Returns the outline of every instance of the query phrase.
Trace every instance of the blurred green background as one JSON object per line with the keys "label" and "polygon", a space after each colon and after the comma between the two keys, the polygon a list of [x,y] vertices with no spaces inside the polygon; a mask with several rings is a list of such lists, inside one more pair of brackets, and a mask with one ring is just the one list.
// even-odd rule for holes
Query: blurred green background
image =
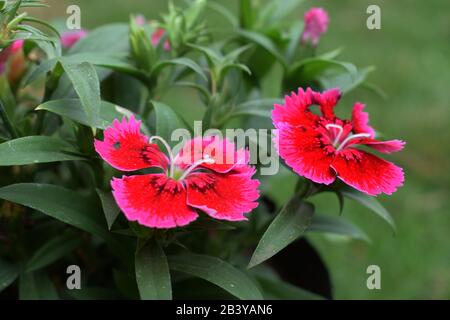
{"label": "blurred green background", "polygon": [[[388,96],[384,99],[364,89],[357,89],[344,97],[339,107],[339,113],[346,116],[350,114],[352,104],[357,101],[365,102],[371,115],[371,124],[389,138],[400,138],[407,141],[406,150],[388,158],[405,168],[406,185],[391,197],[382,197],[381,201],[391,211],[398,225],[398,231],[395,236],[384,223],[361,206],[346,202],[344,214],[368,233],[372,240],[371,245],[354,241],[350,242],[313,235],[309,236],[317,247],[330,270],[334,286],[335,297],[342,299],[450,299],[450,173],[450,91],[449,87],[450,77],[450,2],[439,0],[422,1],[418,0],[391,1],[365,0],[314,1],[310,0],[304,2],[298,11],[292,13],[291,19],[301,19],[305,9],[315,6],[323,7],[330,13],[330,28],[319,44],[319,52],[325,52],[340,47],[345,48],[340,59],[352,62],[361,67],[371,65],[376,66],[376,71],[370,75],[369,80],[379,86]],[[126,22],[131,14],[141,13],[149,19],[158,19],[167,8],[167,0],[118,0],[98,1],[86,0],[47,0],[52,8],[36,11],[37,15],[50,21],[66,17],[67,5],[76,4],[81,8],[82,27],[89,29],[110,22]],[[371,263],[381,267],[381,290],[368,290],[366,286],[366,269]],[[367,8],[372,3],[381,7],[381,30],[368,30],[366,26]],[[196,117],[196,101],[186,102],[172,96],[167,98],[177,109],[194,111],[182,112],[190,121]],[[333,196],[321,198],[316,200],[320,212],[337,215],[337,201]],[[278,177],[280,187],[280,199],[287,195],[293,184],[292,176],[283,171]],[[210,13],[209,26],[220,26],[224,23],[223,19]],[[216,0],[235,9],[238,0]]]}

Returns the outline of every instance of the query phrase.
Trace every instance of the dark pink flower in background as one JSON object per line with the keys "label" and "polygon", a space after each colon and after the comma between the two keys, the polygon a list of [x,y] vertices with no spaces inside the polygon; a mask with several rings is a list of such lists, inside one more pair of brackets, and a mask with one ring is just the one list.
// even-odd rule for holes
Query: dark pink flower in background
{"label": "dark pink flower in background", "polygon": [[[159,169],[160,173],[133,175],[114,178],[111,183],[114,197],[127,219],[149,227],[160,228],[172,228],[186,225],[198,218],[197,208],[214,218],[232,221],[246,220],[245,214],[257,207],[259,181],[251,179],[256,170],[248,165],[249,157],[247,150],[235,150],[235,144],[215,136],[199,137],[187,142],[175,157],[171,149],[162,138],[155,136],[150,138],[140,133],[140,122],[131,117],[128,122],[125,118],[120,122],[116,119],[111,126],[104,131],[104,141],[95,140],[95,148],[102,158],[112,166],[122,171],[133,171],[152,167]],[[162,142],[168,150],[168,157],[162,152],[154,140]]]}
{"label": "dark pink flower in background", "polygon": [[0,53],[0,73],[3,73],[5,69],[6,64],[9,58],[22,50],[24,43],[24,39],[14,41],[9,47],[3,49]]}
{"label": "dark pink flower in background", "polygon": [[[152,44],[153,46],[157,46],[161,40],[164,35],[166,34],[166,30],[160,27],[158,27],[154,33],[153,33],[151,38]],[[165,51],[170,51],[171,48],[170,43],[168,39],[167,38],[164,42],[164,43],[163,47]]]}
{"label": "dark pink flower in background", "polygon": [[[338,89],[332,89],[321,93],[312,91],[309,87],[305,92],[301,87],[298,92],[285,97],[284,105],[275,105],[272,114],[273,123],[278,130],[278,144],[277,149],[280,156],[296,173],[314,182],[327,185],[332,183],[338,178],[354,188],[371,195],[377,195],[381,193],[392,194],[404,181],[403,169],[371,153],[355,148],[361,146],[366,146],[382,153],[390,153],[399,151],[404,147],[404,142],[400,140],[380,141],[375,138],[375,131],[368,123],[368,114],[363,111],[364,105],[358,102],[353,106],[352,120],[343,120],[334,115],[334,108],[342,95]],[[309,110],[312,105],[320,105],[321,115],[317,115]]]}
{"label": "dark pink flower in background", "polygon": [[139,26],[144,26],[146,23],[146,19],[144,15],[140,14],[135,17],[135,23]]}
{"label": "dark pink flower in background", "polygon": [[61,43],[63,47],[67,49],[70,48],[74,45],[81,39],[85,37],[88,33],[86,30],[80,29],[82,30],[75,30],[63,32],[61,35]]}
{"label": "dark pink flower in background", "polygon": [[310,42],[313,46],[317,46],[318,43],[322,34],[326,32],[328,27],[329,19],[327,12],[321,8],[312,8],[305,13],[304,18],[304,29],[303,33],[301,37],[301,42],[304,43]]}

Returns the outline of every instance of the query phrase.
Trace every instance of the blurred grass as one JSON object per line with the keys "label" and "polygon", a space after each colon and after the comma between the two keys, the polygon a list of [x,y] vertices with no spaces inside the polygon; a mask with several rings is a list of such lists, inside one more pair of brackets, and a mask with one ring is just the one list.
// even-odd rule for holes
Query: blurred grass
{"label": "blurred grass", "polygon": [[[372,245],[355,242],[344,242],[315,235],[311,237],[331,270],[336,298],[371,299],[450,299],[450,206],[449,202],[450,170],[450,110],[449,106],[450,54],[450,2],[437,0],[422,1],[418,0],[400,1],[360,0],[316,1],[308,0],[299,11],[292,14],[292,19],[300,18],[304,9],[313,6],[321,6],[328,10],[331,18],[329,31],[322,39],[319,51],[323,52],[344,46],[342,59],[353,62],[359,66],[375,65],[377,69],[370,77],[370,81],[383,89],[389,97],[385,100],[364,89],[358,89],[343,98],[338,112],[349,116],[352,103],[359,100],[367,104],[367,109],[371,114],[371,123],[387,137],[404,139],[408,143],[404,151],[388,158],[405,167],[406,185],[391,197],[382,197],[381,200],[393,214],[398,225],[398,232],[394,237],[388,227],[362,207],[346,202],[344,215],[356,223],[369,234],[373,241]],[[40,12],[41,17],[52,19],[65,17],[67,5],[76,4],[81,6],[83,27],[89,29],[102,24],[114,21],[127,21],[131,13],[141,13],[150,19],[157,19],[166,8],[168,2],[160,0],[145,1],[127,0],[94,1],[82,0],[48,0],[51,9]],[[366,9],[370,3],[381,6],[382,30],[367,30],[366,25]],[[366,286],[366,267],[372,264],[380,265],[382,274],[382,289],[370,291]],[[317,199],[319,211],[337,215],[337,202],[334,198]],[[281,174],[277,179],[289,189],[289,181]],[[166,97],[177,106],[177,97]],[[179,106],[184,110],[194,106],[190,105]],[[236,0],[225,2],[236,5]],[[191,116],[196,113],[182,112]]]}

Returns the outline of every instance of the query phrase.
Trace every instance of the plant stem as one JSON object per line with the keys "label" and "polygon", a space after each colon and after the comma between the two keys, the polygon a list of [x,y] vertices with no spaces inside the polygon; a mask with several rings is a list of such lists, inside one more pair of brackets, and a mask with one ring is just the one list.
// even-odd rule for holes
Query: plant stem
{"label": "plant stem", "polygon": [[15,128],[14,127],[6,111],[2,102],[0,100],[0,116],[2,120],[10,134],[13,139],[14,137],[14,139],[19,137],[19,135]]}

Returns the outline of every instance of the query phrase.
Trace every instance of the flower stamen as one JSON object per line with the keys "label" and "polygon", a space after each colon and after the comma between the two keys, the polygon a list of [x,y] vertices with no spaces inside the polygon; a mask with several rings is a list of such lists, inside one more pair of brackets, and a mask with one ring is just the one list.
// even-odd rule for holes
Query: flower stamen
{"label": "flower stamen", "polygon": [[333,142],[333,147],[337,147],[336,146],[338,143],[344,130],[342,126],[335,124],[327,124],[325,126],[327,130],[330,130],[330,128],[334,128],[339,130],[339,131]]}
{"label": "flower stamen", "polygon": [[161,142],[164,146],[166,149],[169,156],[170,163],[169,170],[169,177],[171,177],[172,179],[174,172],[174,158],[172,150],[168,143],[167,144],[166,140],[159,136],[153,136],[149,138],[149,143],[151,143],[155,140],[157,140]]}
{"label": "flower stamen", "polygon": [[338,151],[342,150],[345,146],[349,142],[352,140],[359,138],[369,138],[371,135],[368,133],[360,133],[356,134],[352,134],[347,137],[336,149],[336,151]]}
{"label": "flower stamen", "polygon": [[205,154],[203,159],[201,159],[193,163],[182,175],[179,179],[180,180],[182,180],[187,177],[188,173],[189,174],[195,169],[199,166],[205,163],[210,164],[214,164],[215,162],[215,160],[211,158],[210,158],[208,154]]}

